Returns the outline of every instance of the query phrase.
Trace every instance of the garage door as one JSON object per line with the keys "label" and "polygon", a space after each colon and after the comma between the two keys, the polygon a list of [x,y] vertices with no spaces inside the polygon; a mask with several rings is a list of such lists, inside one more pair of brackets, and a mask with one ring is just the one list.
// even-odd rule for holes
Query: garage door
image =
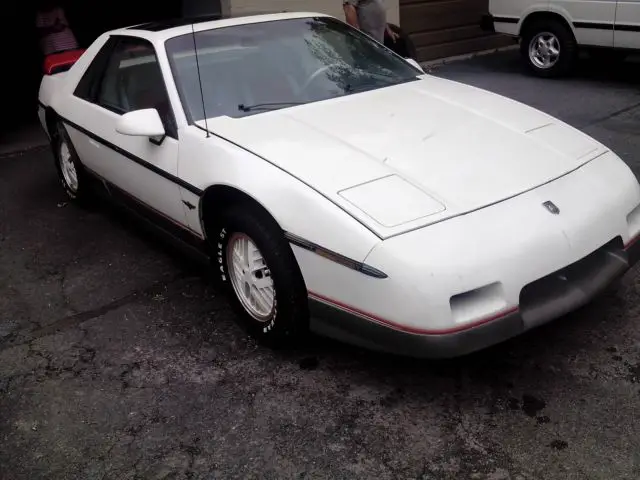
{"label": "garage door", "polygon": [[416,46],[418,55],[420,61],[429,60],[504,46],[513,43],[511,39],[495,34],[489,34],[481,30],[480,23],[482,15],[488,11],[488,0],[400,0],[400,23],[402,27],[412,38]]}

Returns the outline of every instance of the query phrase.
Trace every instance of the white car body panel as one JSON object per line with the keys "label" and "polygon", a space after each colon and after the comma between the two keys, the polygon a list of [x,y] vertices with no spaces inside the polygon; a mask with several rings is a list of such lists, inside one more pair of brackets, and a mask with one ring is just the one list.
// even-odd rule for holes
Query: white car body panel
{"label": "white car body panel", "polygon": [[[538,111],[496,95],[446,80],[425,76],[422,80],[380,90],[239,119],[224,117],[207,119],[208,128],[254,152],[312,186],[358,218],[383,239],[475,210],[522,193],[568,173],[606,150],[604,146],[571,127]],[[423,210],[437,203],[446,206],[392,226],[384,226],[355,206],[339,192],[396,174],[425,192]],[[379,197],[379,202],[389,202],[389,197]]]}
{"label": "white car body panel", "polygon": [[[610,232],[619,231],[626,243],[638,234],[637,226],[629,224],[627,217],[640,202],[640,189],[626,166],[610,154],[605,154],[570,175],[513,199],[458,218],[392,239],[377,246],[366,259],[366,263],[389,274],[390,278],[404,278],[403,284],[413,285],[419,292],[407,294],[399,290],[391,295],[401,300],[392,305],[383,302],[378,294],[368,297],[367,305],[360,303],[353,305],[417,330],[443,330],[518,307],[520,294],[526,284],[579,260],[610,240]],[[499,296],[493,291],[474,300],[471,312],[456,319],[455,296],[498,284]],[[551,198],[563,215],[551,215],[541,205]],[[337,297],[350,305],[357,298],[345,299]],[[606,188],[613,184],[619,186],[620,190]],[[613,204],[618,214],[610,215]],[[341,295],[336,289],[332,294]]]}
{"label": "white car body panel", "polygon": [[536,13],[551,13],[563,18],[573,31],[578,45],[596,47],[610,47],[628,49],[640,49],[640,2],[635,0],[489,0],[489,11],[495,19],[495,30],[499,33],[515,36],[520,36],[523,24],[530,15]]}
{"label": "white car body panel", "polygon": [[640,1],[636,0],[618,0],[617,4],[616,21],[616,28],[614,34],[614,41],[615,47],[620,48],[640,49]]}
{"label": "white car body panel", "polygon": [[[190,158],[190,162],[180,162],[180,178],[203,190],[215,180],[216,185],[232,186],[255,199],[272,215],[284,230],[304,238],[312,240],[328,249],[357,260],[363,260],[380,239],[345,212],[339,209],[327,199],[302,183],[294,179],[285,171],[278,169],[247,151],[215,136],[206,137],[205,132],[195,127],[187,127],[181,131],[181,158]],[[192,210],[189,217],[189,226],[204,235],[198,210]],[[200,198],[186,191],[185,198],[197,204]],[[336,236],[336,231],[349,232],[349,235]]]}
{"label": "white car body panel", "polygon": [[[86,166],[102,177],[107,179],[115,185],[166,216],[173,221],[181,225],[186,225],[185,208],[181,201],[180,187],[176,183],[156,174],[150,174],[147,168],[138,164],[123,154],[115,152],[112,148],[103,145],[72,126],[68,126],[67,130],[75,147]],[[148,138],[114,134],[119,115],[83,101],[77,98],[74,113],[68,117],[73,123],[82,124],[83,128],[108,141],[123,150],[146,160],[156,168],[174,176],[178,174],[178,140],[169,137],[165,138],[161,145],[153,145]]]}
{"label": "white car body panel", "polygon": [[[40,90],[41,120],[46,131],[49,112],[61,116],[82,161],[91,171],[202,240],[206,235],[202,215],[203,194],[208,188],[222,186],[236,189],[262,205],[284,231],[301,270],[311,303],[337,310],[365,323],[360,328],[385,327],[371,344],[376,348],[398,333],[414,335],[410,340],[452,341],[451,351],[465,352],[496,342],[561,315],[591,296],[576,288],[559,301],[543,303],[537,312],[535,301],[521,305],[523,291],[538,280],[584,259],[614,241],[607,265],[578,280],[604,276],[593,292],[635,262],[628,252],[640,232],[640,186],[627,166],[603,145],[553,117],[509,99],[479,89],[423,74],[415,82],[240,118],[219,117],[188,124],[164,50],[166,39],[191,32],[191,25],[157,32],[122,30],[114,32],[148,39],[155,47],[176,121],[178,139],[167,137],[159,146],[142,137],[120,135],[114,128],[120,116],[72,95],[76,85],[109,34],[99,38],[67,73],[44,77]],[[300,13],[230,19],[194,25],[196,31],[244,23],[319,15]],[[450,337],[464,330],[476,333],[487,321],[510,317],[507,331],[485,334],[481,342]],[[312,329],[368,346],[367,336],[345,331],[346,323],[313,325]],[[336,260],[336,255],[384,273],[378,278]],[[417,353],[429,355],[421,343]]]}
{"label": "white car body panel", "polygon": [[495,27],[496,31],[504,34],[516,36],[518,35],[523,22],[526,17],[532,13],[549,10],[549,0],[539,0],[535,1],[529,0],[489,0],[489,11],[495,17]]}
{"label": "white car body panel", "polygon": [[[616,12],[616,0],[577,1],[573,0],[551,0],[549,4],[549,11],[561,14],[572,26],[578,45],[582,45],[608,47],[613,47],[614,43],[613,26],[615,22]],[[601,26],[598,28],[592,28],[596,24]],[[606,26],[610,28],[602,28]]]}

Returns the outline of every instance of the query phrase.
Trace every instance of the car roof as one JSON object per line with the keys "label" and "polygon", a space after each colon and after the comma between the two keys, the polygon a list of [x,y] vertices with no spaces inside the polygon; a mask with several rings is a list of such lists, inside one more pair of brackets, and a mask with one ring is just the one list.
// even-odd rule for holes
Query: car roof
{"label": "car roof", "polygon": [[114,34],[139,36],[150,39],[163,40],[182,35],[192,33],[192,27],[197,32],[212,29],[256,23],[269,22],[301,18],[328,17],[328,15],[316,12],[285,12],[268,14],[260,13],[235,16],[211,15],[192,17],[185,17],[139,24],[107,32],[107,34]]}
{"label": "car roof", "polygon": [[128,27],[126,29],[131,30],[131,29],[148,31],[153,32],[157,32],[187,25],[209,22],[231,17],[226,17],[221,14],[215,14],[211,15],[207,15],[192,17],[181,17],[165,20],[148,22]]}

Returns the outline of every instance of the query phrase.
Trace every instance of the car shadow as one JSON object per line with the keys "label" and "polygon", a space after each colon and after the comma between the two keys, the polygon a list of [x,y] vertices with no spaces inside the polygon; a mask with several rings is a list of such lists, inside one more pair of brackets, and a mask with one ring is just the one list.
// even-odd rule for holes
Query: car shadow
{"label": "car shadow", "polygon": [[[311,334],[299,346],[282,350],[273,350],[263,345],[255,345],[259,355],[269,357],[276,363],[298,366],[302,370],[329,369],[337,375],[341,372],[357,371],[372,381],[381,376],[391,381],[397,376],[404,382],[411,379],[421,384],[428,378],[455,379],[462,375],[474,377],[474,381],[494,385],[496,380],[520,377],[524,368],[530,373],[542,366],[561,364],[564,359],[590,355],[593,349],[604,351],[615,343],[610,332],[625,332],[634,321],[627,313],[630,309],[628,297],[635,287],[620,285],[613,288],[586,306],[561,318],[502,343],[465,356],[447,359],[423,359],[370,350]],[[175,265],[204,286],[223,302],[227,301],[220,283],[214,279],[206,265],[184,255],[184,251],[164,239],[158,241],[157,230],[138,221],[119,207],[99,198],[90,208],[97,209],[119,227],[141,237],[152,248],[172,259]],[[169,320],[167,327],[195,346],[207,341],[218,327],[224,333],[224,337],[232,336],[232,343],[252,343],[232,309],[224,304],[225,318],[216,326],[209,325],[204,317],[186,325],[182,319],[174,324]]]}

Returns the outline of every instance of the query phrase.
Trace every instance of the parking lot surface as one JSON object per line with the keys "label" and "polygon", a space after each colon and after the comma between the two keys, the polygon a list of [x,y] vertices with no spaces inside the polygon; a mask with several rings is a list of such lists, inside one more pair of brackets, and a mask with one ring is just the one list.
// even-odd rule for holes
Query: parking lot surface
{"label": "parking lot surface", "polygon": [[[227,304],[200,269],[121,213],[101,204],[87,210],[67,203],[55,176],[50,151],[40,148],[0,157],[0,479],[211,479],[215,478],[476,479],[640,479],[640,271],[631,271],[617,288],[584,309],[512,341],[468,357],[446,361],[419,361],[372,353],[319,338],[290,352],[275,352],[254,344],[237,325]],[[631,62],[605,74],[597,65],[584,64],[574,78],[556,81],[535,79],[523,74],[517,54],[510,52],[436,67],[433,74],[496,91],[553,114],[609,145],[640,175],[640,96],[638,67]]]}

